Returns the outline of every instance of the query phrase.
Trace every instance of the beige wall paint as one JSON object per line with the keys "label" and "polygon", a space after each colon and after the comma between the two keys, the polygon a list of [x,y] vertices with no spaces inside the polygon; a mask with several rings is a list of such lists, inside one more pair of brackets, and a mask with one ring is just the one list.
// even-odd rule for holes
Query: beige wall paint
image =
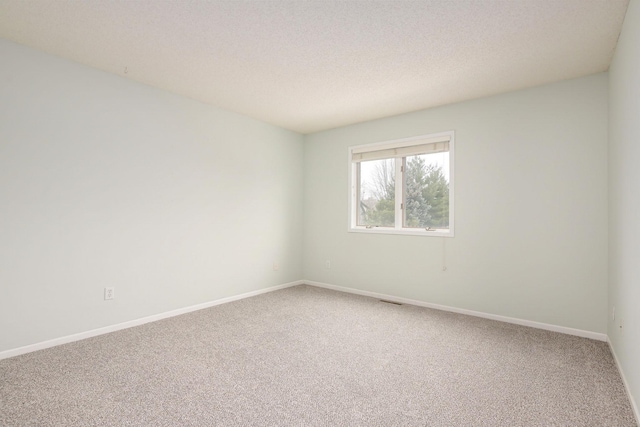
{"label": "beige wall paint", "polygon": [[[640,3],[636,0],[631,0],[610,71],[609,150],[609,198],[610,202],[609,219],[609,312],[608,335],[623,371],[634,401],[637,417],[640,404],[640,319],[640,141]],[[613,307],[616,307],[616,320],[612,315]]]}
{"label": "beige wall paint", "polygon": [[[35,343],[300,279],[301,275],[303,148],[301,135],[61,59],[5,41],[0,41],[0,276],[0,351]],[[116,300],[103,301],[103,287],[115,286]],[[273,262],[279,262],[279,271],[273,271]]]}
{"label": "beige wall paint", "polygon": [[[354,125],[309,135],[305,139],[304,271],[305,279],[461,308],[600,333],[606,333],[607,291],[607,74],[599,74],[588,77],[482,99]],[[348,146],[451,130],[455,131],[456,150],[455,155],[455,214],[456,234],[455,238],[359,234],[347,232],[348,174],[347,150]],[[331,260],[331,269],[326,269],[325,260]]]}

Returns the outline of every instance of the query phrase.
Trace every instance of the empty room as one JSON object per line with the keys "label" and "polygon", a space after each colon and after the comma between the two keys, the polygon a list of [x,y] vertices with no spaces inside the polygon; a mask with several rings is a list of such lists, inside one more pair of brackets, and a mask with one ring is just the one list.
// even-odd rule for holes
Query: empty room
{"label": "empty room", "polygon": [[640,0],[423,0],[419,1],[275,0],[0,0],[0,426],[640,426],[640,14]]}

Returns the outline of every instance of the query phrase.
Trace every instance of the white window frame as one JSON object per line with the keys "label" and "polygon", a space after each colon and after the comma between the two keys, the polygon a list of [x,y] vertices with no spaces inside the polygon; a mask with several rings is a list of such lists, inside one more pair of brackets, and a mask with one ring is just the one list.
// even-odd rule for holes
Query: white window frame
{"label": "white window frame", "polygon": [[[400,139],[360,145],[348,147],[348,153],[349,175],[348,179],[349,193],[349,200],[348,204],[349,212],[348,231],[358,233],[410,235],[437,237],[454,237],[454,175],[454,131],[443,132]],[[449,142],[449,230],[443,230],[439,229],[431,230],[403,227],[403,216],[402,207],[404,191],[403,173],[401,169],[404,155],[399,154],[386,157],[395,159],[395,181],[396,185],[395,198],[395,225],[391,227],[376,226],[370,227],[357,225],[357,203],[358,193],[357,170],[358,162],[354,160],[354,154],[386,150],[400,152],[404,149],[411,151],[412,147],[441,142]]]}

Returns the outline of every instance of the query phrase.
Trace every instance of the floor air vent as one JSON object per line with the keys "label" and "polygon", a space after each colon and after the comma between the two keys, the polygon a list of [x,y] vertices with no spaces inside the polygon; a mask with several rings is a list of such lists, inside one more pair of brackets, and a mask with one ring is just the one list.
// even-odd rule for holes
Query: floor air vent
{"label": "floor air vent", "polygon": [[403,304],[398,302],[386,300],[378,300],[381,302],[389,304],[397,305],[401,305]]}

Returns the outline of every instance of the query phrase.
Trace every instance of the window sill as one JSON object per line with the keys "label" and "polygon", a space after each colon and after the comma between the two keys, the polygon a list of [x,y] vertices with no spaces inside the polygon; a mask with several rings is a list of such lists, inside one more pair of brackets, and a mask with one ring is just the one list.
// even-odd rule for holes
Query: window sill
{"label": "window sill", "polygon": [[366,228],[364,227],[350,227],[347,232],[359,233],[378,234],[409,235],[429,237],[454,237],[453,230],[438,230],[428,231],[421,229],[400,229],[385,227]]}

